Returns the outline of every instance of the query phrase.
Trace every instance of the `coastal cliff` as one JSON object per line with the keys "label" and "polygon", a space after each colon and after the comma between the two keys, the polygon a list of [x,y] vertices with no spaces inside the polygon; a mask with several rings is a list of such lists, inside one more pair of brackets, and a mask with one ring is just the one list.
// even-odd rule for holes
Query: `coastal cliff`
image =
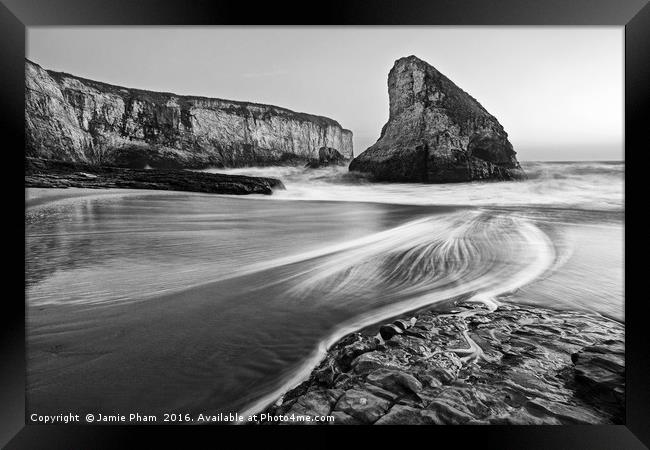
{"label": "coastal cliff", "polygon": [[95,165],[137,168],[187,168],[232,167],[279,164],[301,164],[319,159],[320,148],[332,148],[348,159],[353,157],[352,132],[343,128],[334,119],[296,112],[276,106],[140,90],[111,85],[45,69],[27,59],[26,64],[26,156]]}
{"label": "coastal cliff", "polygon": [[413,55],[396,61],[388,77],[388,86],[390,109],[388,122],[384,126],[377,142],[354,159],[349,166],[350,171],[369,172],[378,181],[441,183],[489,179],[508,180],[522,178],[524,174],[516,158],[516,154],[501,124],[474,99],[432,66]]}

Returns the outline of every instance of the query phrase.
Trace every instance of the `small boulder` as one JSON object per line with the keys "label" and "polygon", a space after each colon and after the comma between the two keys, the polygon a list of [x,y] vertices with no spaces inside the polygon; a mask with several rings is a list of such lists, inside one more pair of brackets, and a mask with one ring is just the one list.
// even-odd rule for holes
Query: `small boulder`
{"label": "small boulder", "polygon": [[373,351],[377,348],[378,342],[376,339],[366,339],[358,335],[358,340],[344,347],[341,351],[338,357],[338,362],[340,366],[344,371],[348,370],[352,361],[360,355]]}
{"label": "small boulder", "polygon": [[410,320],[399,319],[393,322],[393,324],[400,328],[403,331],[407,330],[407,329],[412,327],[415,324],[416,320],[415,318],[408,319]]}
{"label": "small boulder", "polygon": [[402,334],[403,333],[403,329],[401,327],[394,324],[389,324],[387,325],[382,325],[379,330],[380,336],[381,334],[382,339],[387,340],[391,339],[394,336],[398,334]]}
{"label": "small boulder", "polygon": [[314,376],[317,381],[322,384],[327,385],[331,385],[335,378],[338,372],[331,363],[326,365],[322,368],[314,372]]}

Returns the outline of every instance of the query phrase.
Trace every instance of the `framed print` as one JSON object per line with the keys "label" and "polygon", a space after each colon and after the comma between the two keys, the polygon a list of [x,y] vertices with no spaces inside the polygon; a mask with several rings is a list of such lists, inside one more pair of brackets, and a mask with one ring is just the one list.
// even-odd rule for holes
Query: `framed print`
{"label": "framed print", "polygon": [[398,444],[412,438],[505,448],[648,448],[650,396],[642,298],[632,259],[645,240],[630,233],[642,220],[630,220],[643,162],[648,91],[650,8],[645,1],[538,2],[334,2],[314,12],[292,3],[253,6],[229,2],[2,2],[2,122],[8,170],[5,174],[9,253],[4,339],[2,444],[10,448],[112,448],[130,445],[134,436],[168,444],[174,439],[280,439],[306,445],[331,435],[329,446],[351,434]]}

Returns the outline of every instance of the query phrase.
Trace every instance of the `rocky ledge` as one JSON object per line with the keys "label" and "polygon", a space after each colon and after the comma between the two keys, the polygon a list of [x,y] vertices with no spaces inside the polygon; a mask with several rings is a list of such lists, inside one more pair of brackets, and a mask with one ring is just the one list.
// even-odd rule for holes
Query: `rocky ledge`
{"label": "rocky ledge", "polygon": [[336,424],[621,424],[624,416],[624,325],[595,314],[551,310],[534,307],[504,304],[494,311],[475,304],[460,304],[449,313],[423,312],[416,318],[399,320],[366,333],[355,333],[345,337],[329,350],[326,357],[306,381],[287,393],[264,412],[275,415],[333,416]]}
{"label": "rocky ledge", "polygon": [[25,187],[56,188],[76,187],[81,188],[119,188],[169,190],[238,195],[251,194],[272,194],[274,189],[284,189],[282,182],[278,179],[233,175],[229,175],[168,169],[145,170],[120,168],[50,160],[26,157],[25,162]]}

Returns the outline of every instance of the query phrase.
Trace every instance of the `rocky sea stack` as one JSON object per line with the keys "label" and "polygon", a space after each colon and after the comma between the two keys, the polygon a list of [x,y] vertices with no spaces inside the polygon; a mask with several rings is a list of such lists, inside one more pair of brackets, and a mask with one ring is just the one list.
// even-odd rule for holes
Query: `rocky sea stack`
{"label": "rocky sea stack", "polygon": [[176,169],[192,168],[258,166],[284,164],[302,164],[319,159],[320,148],[332,148],[348,160],[353,156],[352,133],[330,118],[292,111],[277,106],[125,88],[44,69],[32,62],[26,61],[25,117],[26,121],[26,156],[57,160],[75,163],[133,168]]}
{"label": "rocky sea stack", "polygon": [[521,179],[525,176],[516,158],[516,154],[501,124],[475,100],[432,66],[413,55],[396,61],[388,77],[388,85],[390,109],[389,120],[384,126],[377,142],[353,160],[349,167],[350,171],[368,172],[378,181],[440,183],[490,179],[503,180]]}

